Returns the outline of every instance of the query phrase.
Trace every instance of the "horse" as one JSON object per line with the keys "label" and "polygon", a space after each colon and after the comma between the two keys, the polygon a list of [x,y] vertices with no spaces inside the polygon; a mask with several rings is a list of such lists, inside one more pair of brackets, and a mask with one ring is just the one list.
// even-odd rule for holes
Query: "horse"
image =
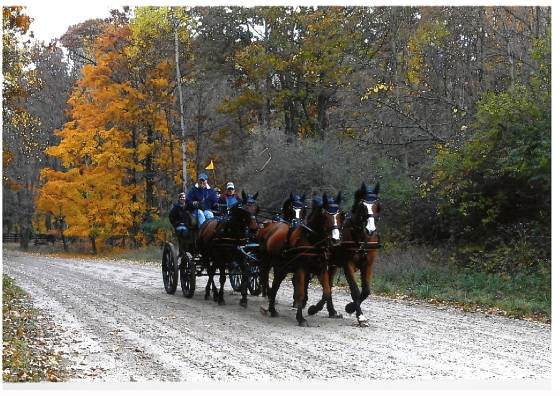
{"label": "horse", "polygon": [[[368,320],[362,311],[361,304],[370,294],[370,284],[375,257],[380,246],[380,240],[375,223],[380,211],[380,203],[378,197],[380,187],[378,181],[372,189],[368,189],[364,182],[355,193],[354,201],[351,211],[351,215],[344,223],[342,237],[342,242],[333,252],[333,261],[334,265],[329,272],[329,279],[331,286],[337,267],[342,267],[348,283],[353,301],[345,306],[346,313],[355,313],[360,327],[368,327]],[[328,306],[333,303],[323,298],[316,304],[309,307],[308,313],[311,315],[321,310],[326,300]],[[360,270],[362,290],[360,290],[356,280],[356,269]]]}
{"label": "horse", "polygon": [[[263,297],[267,297],[270,289],[269,284],[270,261],[281,252],[275,251],[274,246],[281,246],[277,242],[277,240],[287,241],[287,237],[297,226],[301,224],[306,213],[306,209],[304,204],[306,196],[305,192],[302,196],[290,192],[290,197],[283,202],[281,216],[278,221],[267,224],[257,232],[257,241],[260,246],[260,252],[263,257],[260,274],[261,280],[261,292]],[[273,257],[269,257],[271,252]],[[269,248],[266,247],[269,243]]]}
{"label": "horse", "polygon": [[[269,306],[268,311],[272,317],[278,316],[275,306],[275,298],[281,283],[289,273],[294,273],[294,293],[297,311],[296,318],[298,325],[303,327],[309,326],[302,312],[307,300],[307,288],[311,272],[316,274],[323,288],[323,298],[332,303],[328,269],[329,254],[330,248],[339,245],[341,241],[340,227],[341,223],[341,214],[339,206],[342,196],[340,191],[336,199],[329,199],[325,193],[321,203],[314,202],[311,212],[307,220],[307,224],[300,223],[287,238],[287,245],[285,240],[286,234],[272,233],[265,242],[267,256],[273,259],[271,263],[274,271],[274,278],[269,297]],[[334,308],[330,306],[335,314]]]}
{"label": "horse", "polygon": [[[206,287],[205,299],[208,299],[212,288],[215,300],[221,305],[225,304],[223,296],[224,285],[226,280],[226,268],[233,255],[242,254],[236,249],[239,245],[245,243],[251,234],[255,234],[258,229],[256,218],[259,208],[256,202],[258,192],[253,195],[247,195],[243,189],[242,194],[242,201],[230,209],[229,216],[220,219],[214,218],[206,220],[201,226],[197,242],[209,277]],[[247,308],[247,291],[249,268],[245,260],[240,259],[242,275],[240,305]],[[218,292],[213,279],[217,267],[220,272],[220,288]]]}

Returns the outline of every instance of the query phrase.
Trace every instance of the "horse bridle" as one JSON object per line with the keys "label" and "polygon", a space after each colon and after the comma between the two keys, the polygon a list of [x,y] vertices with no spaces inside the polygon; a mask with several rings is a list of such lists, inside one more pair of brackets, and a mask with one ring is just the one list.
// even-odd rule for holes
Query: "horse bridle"
{"label": "horse bridle", "polygon": [[304,208],[303,204],[299,201],[292,201],[290,206],[292,211],[293,211],[294,215],[290,222],[291,223],[291,227],[294,227],[302,223],[302,220],[301,215],[303,212]]}
{"label": "horse bridle", "polygon": [[[327,227],[326,232],[332,236],[333,235],[335,230],[338,231],[338,239],[333,238],[329,238],[329,244],[333,239],[340,242],[341,240],[341,227],[340,229],[341,224],[337,224],[337,215],[341,214],[341,212],[338,204],[328,204],[330,205],[326,208],[321,209],[328,214],[326,215],[332,216],[334,220],[334,225],[330,227]],[[335,209],[334,211],[332,210]]]}
{"label": "horse bridle", "polygon": [[[373,209],[375,204],[378,202],[378,198],[374,195],[365,195],[367,196],[359,201],[359,205],[365,206],[367,211],[367,216],[363,218],[362,223],[358,226],[361,228],[356,231],[361,231],[365,228],[368,235],[372,235],[378,231],[375,225],[378,219],[378,215],[375,214]],[[368,223],[370,218],[373,219],[373,224],[375,228],[370,232],[367,228]],[[357,225],[353,224],[354,228]]]}

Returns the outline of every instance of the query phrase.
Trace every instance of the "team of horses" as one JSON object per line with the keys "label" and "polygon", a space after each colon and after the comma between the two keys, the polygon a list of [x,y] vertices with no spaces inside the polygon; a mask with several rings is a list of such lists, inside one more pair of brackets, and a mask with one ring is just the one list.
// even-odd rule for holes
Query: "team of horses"
{"label": "team of horses", "polygon": [[[352,301],[345,306],[346,313],[355,313],[359,326],[368,326],[368,321],[361,308],[361,303],[369,296],[373,265],[380,242],[376,226],[380,210],[379,193],[379,182],[372,189],[363,184],[354,194],[354,200],[349,217],[341,210],[342,192],[335,197],[328,197],[326,193],[320,198],[313,199],[310,209],[305,204],[305,195],[291,195],[283,204],[281,217],[263,224],[257,222],[259,207],[257,201],[258,193],[251,195],[242,192],[242,201],[230,210],[230,214],[222,219],[209,219],[201,225],[197,241],[198,247],[204,258],[209,277],[204,298],[209,298],[212,290],[214,300],[224,305],[223,293],[227,266],[231,258],[231,245],[248,236],[259,244],[260,283],[262,295],[267,296],[269,301],[268,310],[261,309],[273,317],[279,316],[276,307],[276,296],[281,283],[291,273],[294,290],[294,306],[297,310],[296,317],[299,327],[308,325],[303,313],[308,297],[307,291],[311,277],[316,275],[322,287],[322,297],[317,303],[309,307],[308,314],[312,315],[320,311],[326,303],[329,317],[334,318],[342,317],[333,306],[331,291],[335,274],[341,268],[349,285]],[[241,260],[242,281],[240,305],[247,307],[247,288],[249,269],[246,260]],[[218,290],[213,279],[217,269],[220,273]],[[361,277],[361,291],[356,276],[358,269]],[[269,285],[269,273],[273,270],[273,283]]]}

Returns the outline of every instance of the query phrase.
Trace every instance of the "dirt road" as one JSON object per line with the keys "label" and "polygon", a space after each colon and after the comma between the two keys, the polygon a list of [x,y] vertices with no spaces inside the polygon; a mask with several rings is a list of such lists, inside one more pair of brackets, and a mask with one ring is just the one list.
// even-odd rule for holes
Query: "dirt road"
{"label": "dirt road", "polygon": [[[184,298],[179,288],[175,295],[165,294],[159,265],[94,259],[68,259],[30,255],[3,250],[3,270],[21,287],[32,295],[34,305],[48,313],[61,331],[56,341],[69,367],[73,382],[231,381],[388,380],[493,380],[504,381],[515,380],[545,382],[551,379],[551,325],[463,311],[452,308],[372,296],[362,305],[371,327],[358,328],[356,318],[345,313],[343,319],[328,319],[326,311],[307,318],[311,327],[301,328],[296,325],[295,311],[291,309],[292,284],[285,281],[278,295],[280,317],[272,318],[261,313],[259,308],[267,304],[263,297],[251,297],[246,310],[238,305],[239,297],[226,282],[226,306],[204,300],[202,286],[207,278],[197,278],[197,291],[192,299]],[[336,290],[333,295],[336,308],[341,312],[350,298],[345,290]],[[312,287],[309,301],[317,301],[321,291]]]}

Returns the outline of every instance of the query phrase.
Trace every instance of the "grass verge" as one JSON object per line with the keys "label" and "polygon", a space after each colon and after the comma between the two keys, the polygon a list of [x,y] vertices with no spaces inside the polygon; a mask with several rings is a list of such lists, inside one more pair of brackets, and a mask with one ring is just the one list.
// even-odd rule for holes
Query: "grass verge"
{"label": "grass verge", "polygon": [[483,311],[491,313],[550,322],[551,318],[551,278],[550,263],[532,272],[526,271],[513,274],[497,274],[482,272],[461,268],[455,264],[438,249],[431,250],[420,247],[412,247],[405,249],[392,249],[388,252],[380,251],[376,259],[372,283],[373,292],[384,295],[393,296],[402,295],[414,299],[421,299],[436,304],[445,304],[454,305],[469,311]]}

